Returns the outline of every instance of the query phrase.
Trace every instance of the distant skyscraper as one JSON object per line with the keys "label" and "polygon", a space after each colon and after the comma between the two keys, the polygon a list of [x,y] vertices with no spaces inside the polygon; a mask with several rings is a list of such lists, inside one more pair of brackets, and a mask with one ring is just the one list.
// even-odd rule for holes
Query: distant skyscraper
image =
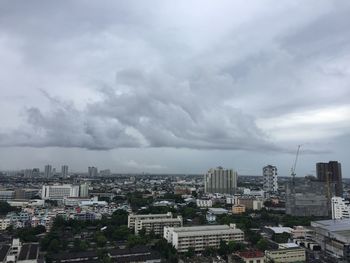
{"label": "distant skyscraper", "polygon": [[61,168],[61,175],[64,179],[65,178],[68,176],[68,166],[67,165],[63,165]]}
{"label": "distant skyscraper", "polygon": [[88,173],[89,177],[96,177],[98,175],[98,171],[97,167],[88,167]]}
{"label": "distant skyscraper", "polygon": [[329,198],[333,196],[343,197],[342,173],[341,170],[341,164],[336,161],[331,161],[327,163],[317,163],[316,166],[317,179],[320,181],[325,182],[325,184],[327,184],[334,183],[335,187],[335,192],[331,191],[332,188],[330,186],[329,188],[331,192]]}
{"label": "distant skyscraper", "polygon": [[263,190],[267,192],[274,192],[274,193],[278,191],[277,169],[276,166],[268,165],[264,167],[263,168]]}
{"label": "distant skyscraper", "polygon": [[218,167],[215,169],[211,169],[206,173],[204,177],[205,187],[205,192],[208,193],[234,194],[236,192],[237,184],[237,172],[236,172],[231,169],[223,169],[222,167]]}
{"label": "distant skyscraper", "polygon": [[32,172],[32,176],[39,176],[40,174],[40,169],[38,168],[33,168]]}
{"label": "distant skyscraper", "polygon": [[44,177],[48,178],[51,177],[52,173],[52,166],[50,165],[45,165],[44,170]]}

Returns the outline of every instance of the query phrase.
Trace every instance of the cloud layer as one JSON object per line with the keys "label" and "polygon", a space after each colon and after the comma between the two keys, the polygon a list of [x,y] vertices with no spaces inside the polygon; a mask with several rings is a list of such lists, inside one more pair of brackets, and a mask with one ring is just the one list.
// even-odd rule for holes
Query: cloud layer
{"label": "cloud layer", "polygon": [[73,147],[92,149],[111,149],[123,147],[155,147],[265,151],[285,151],[291,145],[309,142],[315,152],[327,150],[316,146],[321,140],[339,137],[349,139],[350,77],[350,35],[348,31],[350,3],[323,0],[319,1],[264,2],[228,1],[217,3],[210,1],[177,1],[173,3],[162,1],[104,1],[103,4],[83,1],[33,1],[26,3],[18,1],[3,1],[0,16],[0,81],[1,85],[0,114],[3,124],[0,128],[0,146]]}

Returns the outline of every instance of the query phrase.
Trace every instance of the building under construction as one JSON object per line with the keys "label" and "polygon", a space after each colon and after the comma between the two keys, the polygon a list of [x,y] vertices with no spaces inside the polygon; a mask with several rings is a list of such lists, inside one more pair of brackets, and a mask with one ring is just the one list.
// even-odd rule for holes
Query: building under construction
{"label": "building under construction", "polygon": [[[330,208],[331,208],[329,199],[327,197],[328,187],[322,182],[307,180],[306,178],[303,184],[294,185],[293,181],[287,184],[286,189],[286,214],[296,216],[330,216]],[[330,184],[329,187],[334,190],[334,184]]]}

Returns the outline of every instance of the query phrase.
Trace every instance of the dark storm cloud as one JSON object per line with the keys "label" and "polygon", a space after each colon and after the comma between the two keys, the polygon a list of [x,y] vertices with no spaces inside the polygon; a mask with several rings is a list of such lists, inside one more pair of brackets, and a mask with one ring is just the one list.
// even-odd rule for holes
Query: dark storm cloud
{"label": "dark storm cloud", "polygon": [[[248,3],[241,1],[224,1],[220,4],[209,1],[180,1],[173,3],[162,1],[106,1],[102,3],[81,1],[3,1],[0,10],[0,53],[5,64],[0,65],[0,75],[4,97],[25,95],[22,102],[13,105],[3,98],[3,116],[13,115],[0,130],[0,145],[44,147],[51,146],[96,149],[110,149],[122,147],[158,147],[208,149],[240,149],[244,150],[290,152],[289,146],[307,140],[316,144],[319,139],[348,135],[349,127],[348,122],[350,69],[348,60],[350,35],[347,28],[349,4],[330,1],[298,1],[286,3],[275,1]],[[321,118],[326,114],[337,115],[331,126]],[[319,153],[328,150],[319,148],[304,151],[311,153]]]}

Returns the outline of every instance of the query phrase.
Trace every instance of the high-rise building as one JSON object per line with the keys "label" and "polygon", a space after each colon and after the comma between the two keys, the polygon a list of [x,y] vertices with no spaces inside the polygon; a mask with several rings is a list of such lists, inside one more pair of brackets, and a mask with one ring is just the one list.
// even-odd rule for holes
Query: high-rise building
{"label": "high-rise building", "polygon": [[40,169],[38,168],[33,168],[32,172],[32,176],[39,176],[40,174]]}
{"label": "high-rise building", "polygon": [[350,219],[350,203],[341,197],[332,197],[331,201],[332,213],[332,219]]}
{"label": "high-rise building", "polygon": [[68,165],[63,165],[61,168],[61,175],[64,179],[65,178],[68,176]]}
{"label": "high-rise building", "polygon": [[208,193],[234,194],[236,192],[237,184],[237,172],[236,172],[231,169],[223,169],[222,167],[218,167],[215,169],[211,169],[206,173],[204,177],[205,187],[205,192]]}
{"label": "high-rise building", "polygon": [[45,165],[44,170],[44,177],[48,178],[51,177],[52,173],[52,166],[50,165]]}
{"label": "high-rise building", "polygon": [[326,185],[328,185],[332,182],[335,186],[335,190],[336,191],[328,193],[331,195],[327,198],[331,198],[333,196],[343,197],[343,189],[342,178],[341,165],[339,162],[335,161],[331,161],[327,163],[317,163],[316,166],[317,179],[322,182],[325,182]]}
{"label": "high-rise building", "polygon": [[88,173],[89,177],[96,177],[98,175],[98,171],[97,167],[95,167],[91,166],[93,167],[88,167]]}
{"label": "high-rise building", "polygon": [[278,190],[277,170],[276,166],[268,165],[264,167],[263,168],[263,190],[266,192],[276,193]]}

